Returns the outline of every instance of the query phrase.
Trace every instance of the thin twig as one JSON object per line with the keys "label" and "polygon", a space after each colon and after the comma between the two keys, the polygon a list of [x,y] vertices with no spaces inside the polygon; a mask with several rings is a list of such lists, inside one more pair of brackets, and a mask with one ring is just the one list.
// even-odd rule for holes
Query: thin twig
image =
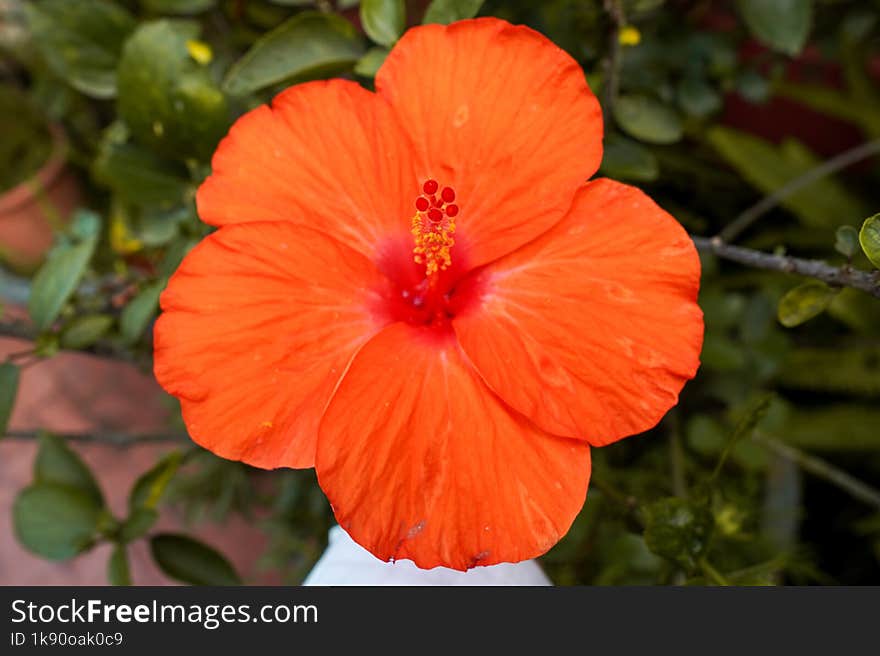
{"label": "thin twig", "polygon": [[719,233],[718,237],[725,242],[732,242],[759,218],[777,206],[787,198],[803,188],[820,179],[854,164],[880,152],[880,138],[863,144],[843,152],[825,161],[801,175],[793,179],[739,215]]}
{"label": "thin twig", "polygon": [[20,371],[24,371],[44,361],[43,357],[35,354],[33,354],[29,359],[17,362],[17,365]]}
{"label": "thin twig", "polygon": [[[65,440],[81,443],[93,443],[121,447],[125,447],[149,443],[185,443],[190,441],[189,437],[182,433],[164,433],[130,434],[113,432],[93,433],[60,433],[48,431]],[[34,440],[47,431],[8,431],[4,438],[25,441]]]}
{"label": "thin twig", "polygon": [[685,472],[685,461],[680,438],[678,415],[673,411],[668,417],[668,427],[667,436],[669,451],[671,472],[672,488],[674,495],[681,498],[687,498],[688,496]]}
{"label": "thin twig", "polygon": [[636,498],[618,490],[604,479],[593,472],[590,483],[592,487],[596,488],[603,494],[623,508],[628,516],[632,518],[641,528],[644,528],[644,521],[639,510],[639,503]]}
{"label": "thin twig", "polygon": [[12,362],[16,360],[26,359],[35,354],[36,348],[29,348],[25,350],[9,353],[8,353],[5,358],[7,362]]}
{"label": "thin twig", "polygon": [[705,559],[700,561],[700,566],[703,572],[709,580],[713,581],[716,585],[728,587],[730,584],[726,578]]}
{"label": "thin twig", "polygon": [[820,260],[811,260],[767,253],[728,244],[719,237],[708,238],[702,237],[691,237],[698,249],[711,252],[720,257],[752,267],[811,277],[825,282],[833,286],[854,288],[880,298],[880,277],[877,272],[868,272],[848,266],[834,267]]}
{"label": "thin twig", "polygon": [[802,469],[842,489],[855,498],[868,504],[880,509],[880,491],[820,458],[806,453],[777,439],[764,435],[756,434],[754,439],[775,453],[798,464]]}
{"label": "thin twig", "polygon": [[[87,348],[72,351],[107,359],[139,365],[145,362],[144,358],[129,349],[125,349],[114,343],[102,340]],[[39,336],[30,323],[23,320],[8,319],[0,322],[0,337],[10,337],[34,342]]]}
{"label": "thin twig", "polygon": [[605,117],[606,122],[609,122],[619,90],[619,81],[622,49],[620,42],[620,30],[625,22],[621,0],[605,0],[604,6],[611,22],[611,27],[608,44],[609,52],[606,64],[606,71],[603,94]]}

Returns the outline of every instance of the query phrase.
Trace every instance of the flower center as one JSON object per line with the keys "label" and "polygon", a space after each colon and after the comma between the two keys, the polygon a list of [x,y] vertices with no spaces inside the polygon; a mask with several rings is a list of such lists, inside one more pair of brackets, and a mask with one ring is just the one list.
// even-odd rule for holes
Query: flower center
{"label": "flower center", "polygon": [[453,262],[450,251],[456,243],[456,219],[459,214],[459,206],[455,204],[456,192],[451,186],[443,186],[434,179],[425,181],[415,202],[416,213],[411,220],[411,235],[399,234],[380,246],[378,266],[383,273],[385,283],[376,296],[375,312],[385,320],[402,321],[415,326],[432,329],[430,333],[444,339],[452,335],[451,320],[479,303],[482,283],[478,277],[472,276],[468,260],[466,234],[458,234],[459,250]]}
{"label": "flower center", "polygon": [[437,180],[429,179],[423,185],[423,193],[415,200],[416,212],[412,219],[411,228],[414,240],[413,254],[415,263],[425,265],[425,275],[428,280],[435,280],[438,272],[446,270],[451,264],[451,250],[454,245],[455,221],[459,208],[454,202],[456,195],[452,187],[446,186],[441,189]]}

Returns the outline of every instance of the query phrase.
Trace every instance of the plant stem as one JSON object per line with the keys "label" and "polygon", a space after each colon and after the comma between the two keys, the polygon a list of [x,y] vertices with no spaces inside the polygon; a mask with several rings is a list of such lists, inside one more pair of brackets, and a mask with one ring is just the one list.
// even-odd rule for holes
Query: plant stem
{"label": "plant stem", "polygon": [[740,214],[719,233],[718,237],[723,241],[729,242],[734,240],[762,216],[780,204],[784,200],[798,191],[818,180],[865,159],[880,152],[880,138],[862,144],[839,154],[825,161],[801,175],[791,180],[780,188]]}
{"label": "plant stem", "polygon": [[837,287],[848,287],[860,290],[880,299],[880,277],[877,272],[868,272],[848,266],[834,267],[820,260],[811,260],[782,255],[777,255],[731,245],[719,237],[708,238],[702,237],[692,237],[697,249],[713,253],[719,257],[752,267],[811,277]]}
{"label": "plant stem", "polygon": [[717,585],[726,587],[730,585],[726,578],[705,559],[702,559],[700,563],[701,568],[707,578],[713,581]]}
{"label": "plant stem", "polygon": [[25,359],[35,354],[36,350],[35,348],[30,348],[28,349],[7,354],[6,359],[7,362],[12,362],[16,360]]}
{"label": "plant stem", "polygon": [[633,518],[640,527],[644,529],[644,522],[638,510],[638,501],[637,499],[618,490],[604,479],[596,476],[594,471],[591,479],[590,484],[601,492],[610,499],[617,503],[624,508],[629,516]]}
{"label": "plant stem", "polygon": [[611,22],[611,28],[608,39],[609,54],[606,63],[606,72],[603,93],[603,101],[606,123],[610,122],[614,106],[619,90],[620,64],[622,50],[619,37],[620,29],[625,22],[621,0],[605,0],[604,5]]}
{"label": "plant stem", "polygon": [[855,498],[868,504],[880,509],[880,491],[820,458],[806,453],[777,439],[764,435],[757,434],[752,438],[773,452],[796,463],[804,470],[842,489]]}
{"label": "plant stem", "polygon": [[[135,364],[142,364],[142,357],[130,350],[122,348],[116,344],[105,341],[100,341],[92,346],[85,349],[77,349],[73,352],[83,353],[103,358]],[[0,337],[9,337],[32,341],[37,340],[38,334],[28,321],[12,319],[10,320],[0,321]]]}
{"label": "plant stem", "polygon": [[674,412],[669,415],[669,428],[667,435],[669,450],[671,470],[672,487],[674,495],[681,498],[688,498],[685,474],[685,464],[679,432],[679,423],[677,415]]}
{"label": "plant stem", "polygon": [[[97,433],[60,433],[49,431],[63,439],[80,443],[94,443],[120,447],[124,447],[148,443],[163,443],[168,442],[181,443],[190,442],[189,437],[184,434],[169,433],[129,434],[113,432]],[[37,440],[44,431],[7,431],[5,438],[24,441]]]}

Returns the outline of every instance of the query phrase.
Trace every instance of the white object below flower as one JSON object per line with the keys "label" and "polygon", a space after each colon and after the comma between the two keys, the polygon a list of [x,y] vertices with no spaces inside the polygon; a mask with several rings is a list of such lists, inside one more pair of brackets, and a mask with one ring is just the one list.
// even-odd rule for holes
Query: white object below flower
{"label": "white object below flower", "polygon": [[416,567],[412,561],[383,562],[359,545],[338,525],[330,530],[328,547],[304,581],[305,586],[383,585],[402,586],[546,586],[553,585],[536,561],[530,560],[517,563],[505,563],[489,566],[478,566],[465,572],[442,567],[426,570]]}

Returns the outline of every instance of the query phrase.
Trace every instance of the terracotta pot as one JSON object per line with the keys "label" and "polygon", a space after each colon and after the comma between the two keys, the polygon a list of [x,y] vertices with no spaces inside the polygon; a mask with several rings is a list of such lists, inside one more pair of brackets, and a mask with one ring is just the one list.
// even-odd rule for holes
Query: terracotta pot
{"label": "terracotta pot", "polygon": [[16,270],[23,271],[34,270],[40,263],[53,241],[53,228],[60,228],[80,201],[80,190],[78,182],[66,165],[68,145],[66,137],[60,127],[50,124],[53,146],[48,159],[39,171],[31,177],[0,196],[0,261]]}

